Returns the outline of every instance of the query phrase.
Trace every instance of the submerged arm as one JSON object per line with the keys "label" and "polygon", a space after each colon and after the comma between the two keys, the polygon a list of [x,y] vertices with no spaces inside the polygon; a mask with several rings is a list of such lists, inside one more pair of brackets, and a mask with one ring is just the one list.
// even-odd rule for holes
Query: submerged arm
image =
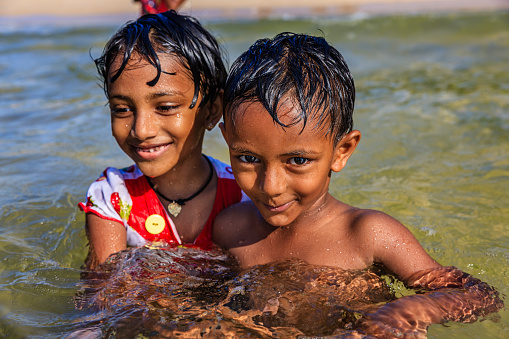
{"label": "submerged arm", "polygon": [[376,213],[368,219],[370,227],[368,235],[377,239],[373,243],[373,259],[384,266],[398,277],[410,287],[416,290],[417,294],[401,298],[370,310],[358,322],[359,328],[378,337],[400,337],[412,335],[420,336],[425,335],[428,325],[435,323],[442,323],[447,321],[466,322],[474,322],[479,318],[496,311],[503,307],[503,301],[498,297],[498,292],[487,284],[454,267],[443,267],[429,256],[416,239],[406,227],[391,217],[381,213]]}
{"label": "submerged arm", "polygon": [[403,297],[374,309],[358,321],[358,328],[365,332],[381,338],[403,337],[409,335],[425,336],[428,326],[434,323],[443,323],[447,321],[465,322],[469,323],[498,310],[505,306],[499,296],[498,292],[487,284],[454,267],[438,267],[417,272],[408,279],[408,286],[425,293]]}

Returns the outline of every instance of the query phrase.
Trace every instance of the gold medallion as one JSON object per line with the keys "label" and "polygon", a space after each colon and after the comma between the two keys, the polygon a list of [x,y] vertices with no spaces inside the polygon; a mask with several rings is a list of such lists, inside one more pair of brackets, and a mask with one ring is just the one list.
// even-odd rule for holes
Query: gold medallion
{"label": "gold medallion", "polygon": [[148,217],[145,222],[145,228],[147,232],[151,234],[156,235],[164,231],[165,225],[165,221],[163,217],[159,215],[155,214],[153,214]]}
{"label": "gold medallion", "polygon": [[181,211],[183,207],[176,202],[171,202],[168,206],[168,212],[175,217],[177,217]]}

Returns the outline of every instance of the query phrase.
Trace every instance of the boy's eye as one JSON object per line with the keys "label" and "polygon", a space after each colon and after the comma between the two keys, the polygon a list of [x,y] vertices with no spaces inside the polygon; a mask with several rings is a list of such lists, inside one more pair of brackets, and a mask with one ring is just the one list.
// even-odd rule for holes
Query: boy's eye
{"label": "boy's eye", "polygon": [[238,157],[242,162],[251,163],[259,162],[259,161],[256,157],[249,155],[242,155]]}
{"label": "boy's eye", "polygon": [[306,164],[309,160],[309,159],[302,157],[294,157],[289,160],[290,164],[295,165],[302,165]]}

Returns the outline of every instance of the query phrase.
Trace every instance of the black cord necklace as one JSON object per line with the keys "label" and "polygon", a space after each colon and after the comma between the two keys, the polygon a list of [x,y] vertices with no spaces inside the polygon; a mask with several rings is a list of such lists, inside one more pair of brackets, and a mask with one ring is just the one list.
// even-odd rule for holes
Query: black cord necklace
{"label": "black cord necklace", "polygon": [[177,217],[181,211],[182,207],[187,202],[191,200],[200,194],[208,185],[211,181],[214,173],[213,166],[211,162],[208,157],[204,156],[209,166],[210,170],[210,174],[207,180],[203,186],[196,192],[191,196],[187,198],[183,199],[170,199],[157,190],[154,186],[150,178],[145,176],[152,190],[160,196],[166,200],[170,202],[168,206],[168,212],[175,217]]}

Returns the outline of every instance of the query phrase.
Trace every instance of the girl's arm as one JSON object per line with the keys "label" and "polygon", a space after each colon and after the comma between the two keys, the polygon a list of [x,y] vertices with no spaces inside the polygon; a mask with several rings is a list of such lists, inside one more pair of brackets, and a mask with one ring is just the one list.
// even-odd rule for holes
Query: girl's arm
{"label": "girl's arm", "polygon": [[88,269],[93,269],[98,265],[102,263],[112,254],[126,249],[126,229],[121,223],[100,218],[100,217],[92,213],[86,213],[86,231],[89,242],[89,253],[85,263]]}

